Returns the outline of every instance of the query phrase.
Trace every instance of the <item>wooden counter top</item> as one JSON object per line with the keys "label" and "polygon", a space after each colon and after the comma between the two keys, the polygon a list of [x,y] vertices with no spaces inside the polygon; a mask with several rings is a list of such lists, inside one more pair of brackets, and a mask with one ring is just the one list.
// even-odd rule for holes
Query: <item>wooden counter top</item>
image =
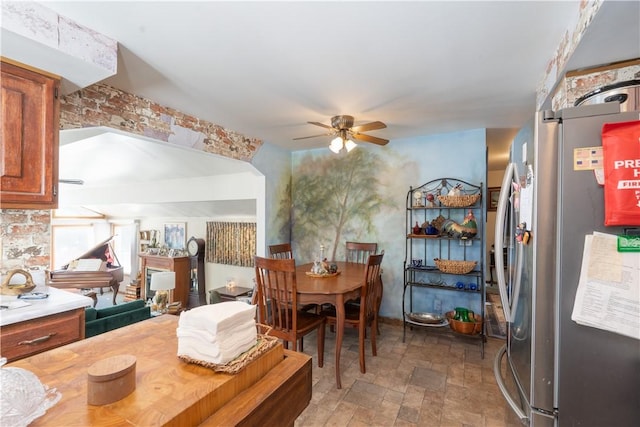
{"label": "wooden counter top", "polygon": [[[97,336],[48,351],[7,365],[26,369],[37,375],[42,383],[59,390],[63,398],[43,416],[33,421],[32,426],[157,426],[164,425],[189,426],[214,421],[218,411],[225,423],[242,424],[276,408],[285,412],[280,414],[282,424],[291,424],[309,402],[311,395],[311,359],[308,355],[283,351],[281,344],[272,348],[236,375],[219,374],[210,369],[180,361],[177,356],[177,338],[175,332],[179,316],[163,315]],[[137,357],[136,374],[136,390],[120,401],[102,406],[87,405],[87,368],[97,361],[120,354],[129,354]],[[286,400],[292,393],[302,399],[302,405],[287,407]]]}

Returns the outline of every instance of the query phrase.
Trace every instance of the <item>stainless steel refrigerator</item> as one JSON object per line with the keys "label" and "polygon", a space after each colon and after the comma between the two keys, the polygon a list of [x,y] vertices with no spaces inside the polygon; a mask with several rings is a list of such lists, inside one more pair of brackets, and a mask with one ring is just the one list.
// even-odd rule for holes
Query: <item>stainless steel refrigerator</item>
{"label": "stainless steel refrigerator", "polygon": [[555,112],[539,112],[532,121],[519,132],[512,143],[511,160],[504,177],[497,210],[495,246],[507,248],[506,266],[501,257],[496,257],[496,267],[502,303],[508,327],[506,343],[494,360],[494,372],[503,395],[524,424],[535,426],[582,426],[615,427],[640,425],[640,341],[612,332],[578,324],[570,319],[580,275],[585,235],[598,231],[613,234],[634,231],[604,226],[604,190],[596,181],[593,171],[574,171],[574,148],[601,146],[601,131],[604,123],[639,120],[639,112],[620,112],[620,104],[614,103],[570,108]]}

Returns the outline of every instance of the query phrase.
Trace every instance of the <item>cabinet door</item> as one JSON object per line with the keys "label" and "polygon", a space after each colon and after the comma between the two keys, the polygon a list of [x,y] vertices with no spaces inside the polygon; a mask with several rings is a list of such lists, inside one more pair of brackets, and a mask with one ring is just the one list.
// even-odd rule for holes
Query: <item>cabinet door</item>
{"label": "cabinet door", "polygon": [[57,97],[59,83],[58,79],[4,62],[1,62],[1,85],[0,104],[2,120],[2,127],[0,133],[1,169],[0,184],[0,208],[21,208],[44,209],[57,207],[58,164],[59,104]]}

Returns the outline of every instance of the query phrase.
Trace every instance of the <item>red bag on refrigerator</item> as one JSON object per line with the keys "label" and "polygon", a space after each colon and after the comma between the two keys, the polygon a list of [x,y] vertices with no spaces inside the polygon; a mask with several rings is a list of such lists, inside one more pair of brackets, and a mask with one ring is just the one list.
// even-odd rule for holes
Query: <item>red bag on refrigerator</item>
{"label": "red bag on refrigerator", "polygon": [[640,225],[640,121],[630,121],[632,122],[608,123],[603,125],[602,134],[605,187],[604,201],[605,205],[605,226],[621,226],[626,225],[635,226]]}

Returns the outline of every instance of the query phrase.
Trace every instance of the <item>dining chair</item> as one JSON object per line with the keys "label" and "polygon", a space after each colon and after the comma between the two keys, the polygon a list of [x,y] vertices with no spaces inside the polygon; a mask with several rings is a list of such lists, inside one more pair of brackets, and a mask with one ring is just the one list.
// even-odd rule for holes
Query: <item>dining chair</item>
{"label": "dining chair", "polygon": [[345,262],[353,262],[363,264],[367,263],[368,256],[377,253],[377,243],[373,243],[355,242],[347,241],[345,244]]}
{"label": "dining chair", "polygon": [[[377,301],[381,285],[380,275],[381,263],[385,252],[381,253],[368,256],[367,265],[364,274],[362,286],[359,301],[359,305],[345,304],[345,325],[349,325],[358,328],[359,342],[359,352],[360,372],[366,373],[364,344],[366,327],[370,326],[370,337],[372,349],[372,355],[377,357],[376,338],[376,334],[378,318],[377,309],[378,305]],[[336,315],[335,308],[332,307],[327,309],[323,309],[320,314],[325,316],[329,324],[335,326],[336,322]]]}
{"label": "dining chair", "polygon": [[294,259],[277,259],[255,256],[255,266],[259,320],[258,323],[269,328],[268,334],[282,339],[285,348],[288,348],[288,342],[292,342],[294,351],[298,351],[297,340],[317,329],[317,342],[318,366],[322,368],[323,362],[326,318],[321,315],[295,309],[297,305],[297,289]]}
{"label": "dining chair", "polygon": [[290,243],[283,243],[279,244],[270,245],[269,248],[271,258],[280,259],[290,259],[294,258],[293,255],[292,248]]}
{"label": "dining chair", "polygon": [[[279,244],[269,245],[269,250],[271,258],[278,259],[292,259],[294,258],[291,245],[290,243],[283,243]],[[300,308],[300,310],[305,311],[313,311],[317,313],[319,312],[317,304],[308,304]],[[303,342],[301,339],[301,350],[303,347]]]}
{"label": "dining chair", "polygon": [[[366,264],[369,255],[377,253],[377,243],[371,242],[366,243],[364,242],[357,242],[347,241],[345,244],[345,261]],[[383,289],[382,278],[380,275],[380,286],[379,299],[376,306],[376,313],[378,313],[381,305]],[[380,334],[379,326],[376,333]]]}

